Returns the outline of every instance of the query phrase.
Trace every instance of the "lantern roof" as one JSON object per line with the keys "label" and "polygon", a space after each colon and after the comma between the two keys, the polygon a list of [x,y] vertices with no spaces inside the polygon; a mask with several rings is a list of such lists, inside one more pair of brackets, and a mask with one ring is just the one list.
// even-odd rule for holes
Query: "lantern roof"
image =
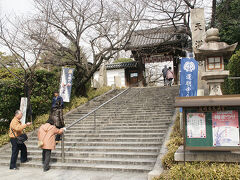
{"label": "lantern roof", "polygon": [[205,60],[206,57],[211,56],[223,56],[223,58],[230,58],[238,43],[237,43],[230,45],[224,42],[220,42],[219,31],[219,30],[215,28],[212,28],[206,31],[206,36],[205,40],[199,48],[195,49],[195,55],[197,60],[202,61],[200,60]]}

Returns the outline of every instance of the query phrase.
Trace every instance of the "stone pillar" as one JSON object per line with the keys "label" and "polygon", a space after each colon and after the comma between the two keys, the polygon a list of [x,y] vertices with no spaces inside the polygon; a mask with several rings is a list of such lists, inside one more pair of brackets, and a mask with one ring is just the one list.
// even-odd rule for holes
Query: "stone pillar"
{"label": "stone pillar", "polygon": [[[194,53],[195,53],[197,48],[198,48],[203,44],[205,36],[205,24],[204,9],[202,8],[198,8],[194,9],[191,9],[190,18],[191,16],[191,23],[192,41],[192,45]],[[206,71],[205,70],[204,63],[201,63],[201,61],[198,65],[198,89],[201,94],[208,89],[207,83],[205,81],[201,80],[202,72]],[[198,60],[197,58],[196,60]]]}
{"label": "stone pillar", "polygon": [[114,81],[115,87],[122,87],[121,82],[121,77],[119,76],[114,76]]}
{"label": "stone pillar", "polygon": [[99,73],[99,77],[98,84],[99,82],[99,87],[107,86],[107,73],[105,64],[103,63],[100,68]]}

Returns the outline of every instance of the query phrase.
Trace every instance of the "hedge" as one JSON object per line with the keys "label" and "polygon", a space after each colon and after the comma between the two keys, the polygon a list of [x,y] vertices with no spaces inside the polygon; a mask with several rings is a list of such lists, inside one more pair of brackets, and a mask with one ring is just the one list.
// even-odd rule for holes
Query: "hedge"
{"label": "hedge", "polygon": [[[233,54],[228,63],[226,69],[230,71],[230,77],[240,77],[240,50],[239,50],[234,54]],[[223,94],[240,94],[240,79],[230,79],[226,78],[223,83],[222,88]]]}

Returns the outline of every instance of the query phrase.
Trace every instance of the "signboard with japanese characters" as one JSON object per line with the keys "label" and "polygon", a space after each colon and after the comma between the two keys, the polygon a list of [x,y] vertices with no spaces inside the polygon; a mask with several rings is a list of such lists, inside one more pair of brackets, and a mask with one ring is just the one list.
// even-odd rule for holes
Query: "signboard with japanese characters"
{"label": "signboard with japanese characters", "polygon": [[188,113],[187,116],[187,137],[190,138],[206,138],[206,125],[205,114],[203,113]]}
{"label": "signboard with japanese characters", "polygon": [[70,102],[71,90],[72,86],[72,82],[74,69],[72,68],[62,68],[62,72],[60,88],[60,95],[63,99],[64,102]]}
{"label": "signboard with japanese characters", "polygon": [[143,62],[144,64],[147,63],[163,62],[168,61],[173,61],[173,57],[170,55],[166,56],[156,55],[155,56],[145,57],[143,58]]}
{"label": "signboard with japanese characters", "polygon": [[231,110],[233,111],[223,111],[213,112],[212,115],[212,126],[213,132],[212,130],[213,136],[213,146],[239,146],[239,126],[238,111]]}
{"label": "signboard with japanese characters", "polygon": [[181,61],[181,65],[180,82],[180,96],[182,97],[197,96],[198,75],[198,64],[196,60],[192,58],[182,58]]}
{"label": "signboard with japanese characters", "polygon": [[191,23],[192,41],[192,45],[194,50],[202,45],[205,34],[205,24],[204,9],[202,8],[193,8],[195,9],[191,9],[190,15],[191,19]]}

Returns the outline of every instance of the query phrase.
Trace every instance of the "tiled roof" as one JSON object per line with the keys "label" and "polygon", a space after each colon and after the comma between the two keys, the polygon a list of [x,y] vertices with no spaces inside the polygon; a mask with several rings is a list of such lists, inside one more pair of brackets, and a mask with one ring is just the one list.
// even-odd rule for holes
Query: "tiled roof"
{"label": "tiled roof", "polygon": [[163,43],[166,44],[173,42],[177,42],[181,41],[183,37],[186,37],[186,35],[179,32],[183,29],[180,25],[177,29],[177,31],[175,27],[166,27],[150,29],[142,30],[135,31],[132,35],[126,49],[130,49],[129,50],[142,47],[146,47],[158,45]]}
{"label": "tiled roof", "polygon": [[119,63],[111,64],[107,64],[106,67],[107,70],[114,69],[121,69],[132,68],[136,68],[138,63],[139,62],[133,61],[131,62],[127,62]]}

